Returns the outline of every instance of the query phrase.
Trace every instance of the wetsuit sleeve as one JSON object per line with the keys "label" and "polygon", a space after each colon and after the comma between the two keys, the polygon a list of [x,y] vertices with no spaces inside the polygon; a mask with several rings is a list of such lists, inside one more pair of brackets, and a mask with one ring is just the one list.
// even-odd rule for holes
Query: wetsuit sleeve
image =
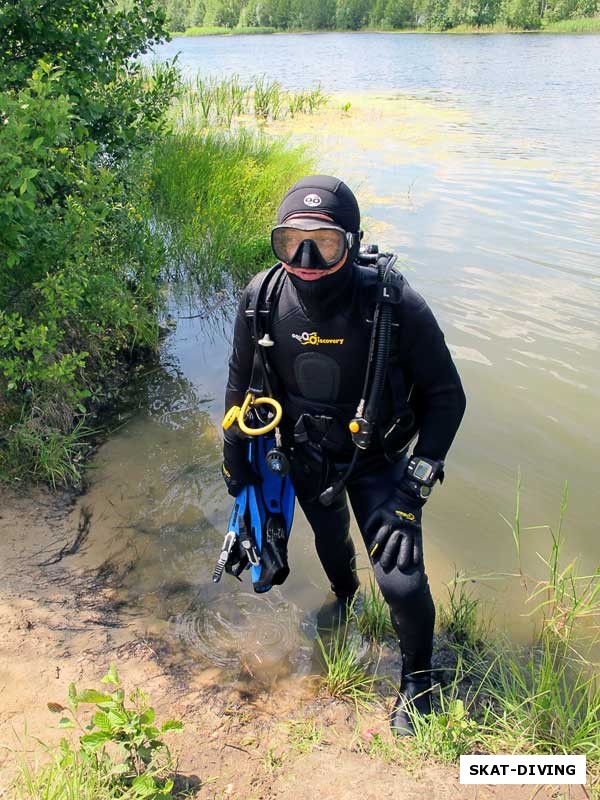
{"label": "wetsuit sleeve", "polygon": [[414,453],[434,460],[444,460],[461,422],[466,406],[466,400],[462,384],[441,330],[432,312],[424,300],[415,292],[409,289],[411,300],[408,313],[402,325],[406,350],[405,363],[409,384],[415,383],[422,406],[422,423]]}
{"label": "wetsuit sleeve", "polygon": [[254,348],[245,312],[248,304],[248,288],[243,293],[239,304],[234,326],[232,351],[229,361],[229,371],[225,396],[225,411],[233,405],[241,405],[250,382],[253,362]]}

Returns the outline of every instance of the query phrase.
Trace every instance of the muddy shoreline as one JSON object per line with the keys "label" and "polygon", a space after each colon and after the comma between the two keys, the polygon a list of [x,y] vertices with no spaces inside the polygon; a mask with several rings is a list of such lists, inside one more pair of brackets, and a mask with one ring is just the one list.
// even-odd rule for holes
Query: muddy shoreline
{"label": "muddy shoreline", "polygon": [[[261,798],[327,798],[337,800],[357,795],[363,798],[523,798],[530,797],[532,787],[462,787],[458,781],[458,768],[414,762],[407,752],[406,764],[389,764],[367,753],[373,732],[388,736],[385,706],[358,717],[350,704],[318,695],[313,678],[285,678],[273,686],[262,685],[260,677],[247,674],[232,683],[223,681],[219,669],[178,667],[167,644],[142,629],[124,610],[117,590],[137,555],[118,535],[104,552],[94,547],[94,509],[72,493],[54,494],[42,487],[12,489],[0,487],[0,797],[8,797],[17,753],[35,750],[34,736],[53,744],[65,733],[55,728],[56,720],[46,708],[47,701],[63,702],[71,680],[79,687],[95,686],[112,661],[117,663],[125,687],[143,686],[162,718],[182,718],[186,730],[170,742],[179,759],[179,771],[201,797]],[[289,741],[290,721],[313,719],[323,726],[323,741],[311,752],[299,753]],[[536,797],[556,797],[555,789],[544,787]],[[570,797],[584,797],[576,786]]]}

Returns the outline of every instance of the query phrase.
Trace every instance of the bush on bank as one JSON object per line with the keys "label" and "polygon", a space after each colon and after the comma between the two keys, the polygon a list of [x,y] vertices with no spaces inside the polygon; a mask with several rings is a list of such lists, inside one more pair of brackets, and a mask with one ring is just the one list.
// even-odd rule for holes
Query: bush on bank
{"label": "bush on bank", "polygon": [[115,365],[130,357],[135,349],[157,345],[157,277],[162,264],[161,242],[150,227],[144,208],[148,178],[142,152],[163,130],[166,111],[175,91],[177,74],[170,64],[148,78],[131,58],[146,50],[148,44],[167,35],[163,11],[154,11],[147,0],[134,0],[129,12],[116,12],[108,0],[57,0],[44,8],[33,0],[21,0],[0,9],[0,206],[0,469],[3,476],[31,476],[55,483],[77,482],[83,417],[88,407],[102,405]]}
{"label": "bush on bank", "polygon": [[[200,285],[207,290],[227,272],[244,271],[245,275],[268,263],[268,234],[276,197],[309,166],[302,153],[242,131],[224,137],[201,134],[191,122],[169,136],[169,109],[181,86],[173,63],[145,71],[135,57],[167,35],[164,12],[147,0],[129,0],[127,10],[117,11],[112,0],[57,0],[43,10],[35,0],[19,0],[9,6],[0,4],[0,269],[0,478],[35,478],[55,485],[79,484],[88,444],[90,412],[111,404],[128,364],[157,347],[159,311],[167,258],[188,257],[191,249],[211,259],[194,261]],[[176,278],[188,265],[170,261]]]}

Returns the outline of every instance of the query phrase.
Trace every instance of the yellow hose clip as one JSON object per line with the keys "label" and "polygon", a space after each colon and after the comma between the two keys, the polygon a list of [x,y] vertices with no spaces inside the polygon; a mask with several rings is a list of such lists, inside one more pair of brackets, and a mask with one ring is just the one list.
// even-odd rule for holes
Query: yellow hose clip
{"label": "yellow hose clip", "polygon": [[[227,431],[236,421],[241,432],[249,436],[257,436],[265,434],[269,432],[278,426],[281,420],[283,413],[282,407],[279,402],[272,398],[268,397],[260,397],[256,398],[251,392],[248,392],[241,407],[237,406],[232,406],[226,413],[221,426]],[[274,417],[265,425],[259,428],[252,428],[246,425],[245,418],[247,413],[253,405],[268,405],[272,407],[274,412]]]}

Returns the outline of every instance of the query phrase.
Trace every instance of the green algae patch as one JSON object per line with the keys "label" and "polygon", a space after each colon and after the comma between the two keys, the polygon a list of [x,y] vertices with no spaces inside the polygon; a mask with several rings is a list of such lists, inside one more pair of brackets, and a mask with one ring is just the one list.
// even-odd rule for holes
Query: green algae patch
{"label": "green algae patch", "polygon": [[332,95],[326,107],[315,114],[291,120],[276,121],[268,125],[268,130],[272,135],[291,134],[295,137],[313,139],[318,136],[320,149],[334,149],[339,152],[358,151],[377,149],[384,163],[405,163],[414,160],[416,153],[437,157],[447,152],[449,148],[467,140],[468,134],[460,128],[470,122],[469,114],[463,110],[430,100],[396,93],[377,93],[371,94]]}

